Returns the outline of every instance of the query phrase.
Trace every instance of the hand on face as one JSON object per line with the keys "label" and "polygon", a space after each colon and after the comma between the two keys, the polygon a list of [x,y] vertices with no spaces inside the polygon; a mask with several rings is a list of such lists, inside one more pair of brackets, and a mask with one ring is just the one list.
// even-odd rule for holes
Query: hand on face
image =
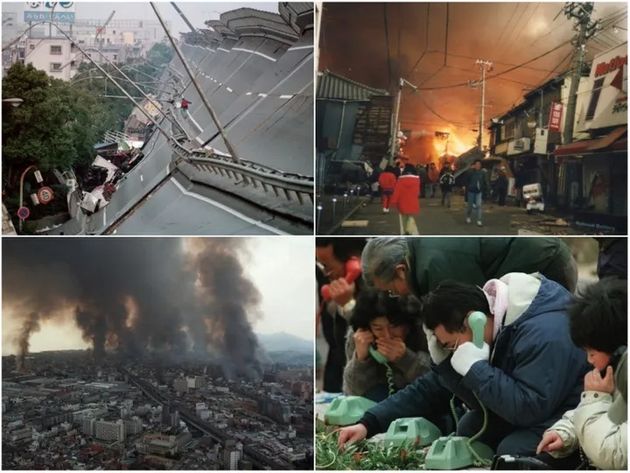
{"label": "hand on face", "polygon": [[364,361],[368,357],[369,353],[369,346],[373,343],[375,339],[372,333],[369,329],[359,329],[353,334],[353,338],[355,345],[355,352],[357,360]]}
{"label": "hand on face", "polygon": [[429,329],[423,324],[423,330],[425,333],[427,339],[427,343],[430,356],[433,362],[438,365],[448,358],[450,352],[444,348],[442,346],[438,340],[433,330]]}
{"label": "hand on face", "polygon": [[586,374],[584,380],[584,391],[594,391],[613,394],[615,388],[614,375],[612,366],[608,366],[606,369],[605,376],[602,378],[600,371],[596,368]]}
{"label": "hand on face", "polygon": [[405,355],[406,351],[406,346],[404,342],[401,338],[377,338],[376,343],[378,351],[384,355],[390,362],[394,362],[398,361]]}

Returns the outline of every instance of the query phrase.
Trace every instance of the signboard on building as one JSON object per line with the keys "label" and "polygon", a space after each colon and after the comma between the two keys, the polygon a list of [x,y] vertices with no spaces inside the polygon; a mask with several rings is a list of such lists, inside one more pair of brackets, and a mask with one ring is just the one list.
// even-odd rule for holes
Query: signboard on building
{"label": "signboard on building", "polygon": [[546,155],[547,153],[548,134],[548,130],[544,128],[536,128],[534,143],[534,154],[541,154]]}
{"label": "signboard on building", "polygon": [[561,130],[561,124],[563,107],[562,103],[552,102],[550,109],[550,114],[548,122],[548,127],[549,131],[560,132]]}
{"label": "signboard on building", "polygon": [[507,155],[512,155],[519,154],[530,151],[531,147],[531,141],[529,137],[525,137],[514,140],[508,142]]}
{"label": "signboard on building", "polygon": [[627,124],[627,64],[628,60],[627,43],[625,43],[594,57],[587,87],[588,93],[578,95],[578,130],[585,131]]}
{"label": "signboard on building", "polygon": [[74,2],[28,2],[24,12],[24,22],[28,23],[32,22],[47,21],[51,21],[51,13],[52,15],[52,21],[65,24],[74,23],[75,19]]}

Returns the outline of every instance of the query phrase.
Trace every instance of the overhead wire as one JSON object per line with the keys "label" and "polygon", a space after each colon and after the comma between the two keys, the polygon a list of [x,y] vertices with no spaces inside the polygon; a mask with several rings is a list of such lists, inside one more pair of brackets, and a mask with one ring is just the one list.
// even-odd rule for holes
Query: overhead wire
{"label": "overhead wire", "polygon": [[429,27],[430,5],[432,4],[428,3],[427,4],[426,24],[425,27],[426,37],[423,51],[418,59],[410,71],[411,75],[420,63],[424,57],[427,52],[428,48],[429,36]]}
{"label": "overhead wire", "polygon": [[390,52],[389,37],[388,29],[387,8],[387,3],[383,3],[384,15],[384,29],[386,44],[387,51],[388,71],[388,77],[389,79],[388,84],[388,88],[392,86],[392,72]]}
{"label": "overhead wire", "polygon": [[[520,64],[495,74],[486,77],[486,80],[491,80],[506,74],[538,60],[560,49],[565,46],[570,44],[570,40],[568,40],[539,55]],[[467,81],[462,83],[453,84],[441,86],[418,88],[418,90],[439,90],[463,87],[469,86]]]}

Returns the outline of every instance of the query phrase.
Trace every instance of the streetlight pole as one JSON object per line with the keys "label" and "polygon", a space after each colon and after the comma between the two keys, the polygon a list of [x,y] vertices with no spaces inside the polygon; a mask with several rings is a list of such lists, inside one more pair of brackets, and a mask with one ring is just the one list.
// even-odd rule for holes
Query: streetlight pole
{"label": "streetlight pole", "polygon": [[[20,182],[19,204],[20,209],[23,205],[23,191],[24,179],[26,175],[30,170],[35,169],[36,171],[36,166],[34,165],[30,165],[25,169],[21,175]],[[23,221],[20,217],[19,222],[19,230],[21,233],[23,225]]]}

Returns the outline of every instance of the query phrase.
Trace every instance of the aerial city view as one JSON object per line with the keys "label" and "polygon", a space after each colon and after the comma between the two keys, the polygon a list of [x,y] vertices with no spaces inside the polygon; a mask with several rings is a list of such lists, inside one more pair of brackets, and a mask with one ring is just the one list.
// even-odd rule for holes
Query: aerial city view
{"label": "aerial city view", "polygon": [[[309,307],[314,277],[279,273],[274,266],[284,242],[272,238],[242,239],[50,239],[16,238],[3,241],[2,469],[115,469],[226,469],[311,469],[313,464],[313,337]],[[309,264],[314,250],[311,240],[292,241],[292,264]],[[284,288],[296,295],[295,300],[284,301]]]}

